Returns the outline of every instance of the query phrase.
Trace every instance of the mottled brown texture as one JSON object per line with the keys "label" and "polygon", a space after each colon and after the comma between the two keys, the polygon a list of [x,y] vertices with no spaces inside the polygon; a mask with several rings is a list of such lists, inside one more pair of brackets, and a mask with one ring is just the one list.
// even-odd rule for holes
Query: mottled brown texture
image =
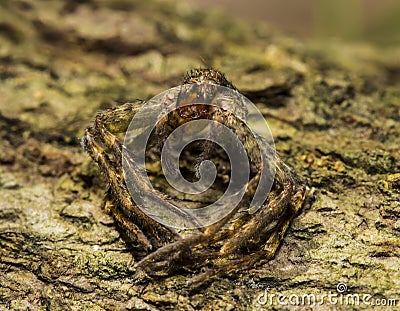
{"label": "mottled brown texture", "polygon": [[[122,128],[111,131],[107,129],[116,123],[125,124],[136,121],[144,123],[140,129],[153,125],[144,119],[150,112],[135,120],[136,114],[147,104],[140,101],[134,104],[128,103],[98,113],[92,125],[87,128],[82,139],[82,145],[105,176],[108,185],[106,204],[108,212],[113,216],[121,230],[138,249],[133,254],[138,260],[136,274],[146,271],[150,275],[173,275],[183,271],[196,274],[188,279],[187,284],[199,286],[224,272],[236,275],[241,270],[272,258],[280,245],[291,222],[303,205],[306,193],[306,185],[279,157],[272,146],[262,137],[256,138],[246,125],[246,119],[238,116],[245,116],[249,113],[238,97],[235,87],[227,81],[223,74],[213,69],[194,69],[189,72],[175,98],[172,92],[165,96],[153,108],[158,116],[167,102],[166,97],[172,96],[172,108],[176,109],[160,119],[146,145],[147,165],[142,169],[137,159],[137,153],[133,153],[129,146],[135,144],[135,139],[127,144],[117,138],[119,133],[129,133],[132,129]],[[250,162],[248,169],[249,179],[226,200],[225,206],[233,207],[227,214],[207,225],[190,211],[183,211],[180,206],[187,208],[189,204],[201,206],[219,196],[222,188],[226,191],[228,183],[238,183],[230,178],[232,171],[246,168],[237,159],[238,165],[229,167],[229,162],[211,141],[197,141],[185,131],[186,139],[192,141],[190,154],[182,152],[179,158],[181,171],[185,170],[189,172],[185,178],[195,179],[198,163],[208,159],[226,168],[224,172],[219,171],[210,189],[194,196],[184,192],[176,196],[165,190],[165,185],[153,189],[145,182],[149,178],[141,172],[146,170],[153,180],[166,178],[160,171],[162,146],[170,134],[182,124],[189,124],[193,119],[214,121],[214,126],[205,132],[220,143],[215,123],[222,124],[228,128],[242,144],[247,153],[246,162]],[[271,175],[272,170],[274,178],[271,182],[271,190],[257,209],[252,212],[251,202],[255,196],[258,188],[266,188],[268,183],[263,179],[262,174]],[[142,200],[149,204],[160,219],[175,218],[176,228],[159,223],[141,208]],[[233,101],[235,111],[205,104],[215,102],[217,97]],[[128,181],[139,194],[139,203],[128,185]],[[232,98],[221,90],[228,90],[234,94]],[[137,257],[141,252],[148,253],[144,258]],[[190,226],[197,230],[184,230]],[[237,145],[234,152],[239,153]],[[218,90],[222,86],[230,87]],[[243,198],[239,192],[243,189]],[[151,167],[158,168],[152,172]],[[197,105],[192,102],[202,102]]]}
{"label": "mottled brown texture", "polygon": [[[161,310],[179,308],[185,310],[203,309],[208,310],[259,309],[255,301],[267,285],[274,294],[329,294],[340,281],[347,284],[349,293],[370,294],[376,299],[393,298],[399,306],[400,279],[399,220],[400,78],[399,47],[375,48],[365,45],[326,44],[322,47],[305,44],[276,33],[261,25],[256,27],[244,25],[212,12],[196,12],[182,4],[163,1],[43,1],[20,0],[0,2],[0,112],[0,310],[128,309]],[[255,102],[267,119],[281,157],[316,190],[315,201],[295,219],[280,249],[273,260],[259,267],[247,270],[236,278],[221,277],[207,287],[193,291],[181,286],[185,279],[179,275],[159,281],[133,283],[134,263],[129,246],[121,239],[112,219],[101,207],[105,185],[97,170],[80,147],[79,139],[97,111],[139,98],[146,99],[181,82],[182,75],[191,67],[214,66],[225,73],[245,95]],[[326,304],[321,307],[327,311],[331,306]]]}

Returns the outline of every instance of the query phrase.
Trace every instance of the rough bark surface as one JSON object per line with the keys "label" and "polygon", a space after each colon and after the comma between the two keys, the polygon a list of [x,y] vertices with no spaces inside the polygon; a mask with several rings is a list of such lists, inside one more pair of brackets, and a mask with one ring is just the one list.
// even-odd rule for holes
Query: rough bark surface
{"label": "rough bark surface", "polygon": [[[379,50],[363,45],[353,46],[337,43],[324,50],[290,39],[263,26],[243,25],[221,14],[195,11],[182,3],[166,1],[91,0],[87,1],[16,1],[0,1],[0,310],[173,310],[252,310],[289,307],[280,305],[259,305],[256,300],[268,288],[270,294],[297,295],[338,293],[336,287],[339,282],[348,285],[345,294],[372,295],[371,303],[397,299],[397,309],[400,305],[400,143],[400,48]],[[179,83],[185,70],[200,66],[213,66],[226,73],[227,77],[255,103],[266,117],[281,156],[316,190],[314,199],[295,220],[274,260],[264,265],[241,272],[235,277],[221,277],[204,287],[193,289],[180,285],[185,282],[182,276],[139,283],[133,281],[134,261],[128,248],[101,206],[105,186],[95,166],[81,149],[79,139],[97,111],[134,98],[148,98]],[[356,309],[369,307],[361,302],[359,306],[324,302],[322,309]],[[290,306],[301,310],[306,306]]]}

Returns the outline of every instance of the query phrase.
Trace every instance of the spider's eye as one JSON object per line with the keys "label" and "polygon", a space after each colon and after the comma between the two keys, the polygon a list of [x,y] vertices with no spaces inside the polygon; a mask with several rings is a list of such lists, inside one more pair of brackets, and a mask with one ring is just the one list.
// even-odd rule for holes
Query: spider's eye
{"label": "spider's eye", "polygon": [[208,109],[207,105],[189,105],[182,107],[178,108],[178,113],[180,117],[188,121],[198,119],[206,118],[208,114]]}

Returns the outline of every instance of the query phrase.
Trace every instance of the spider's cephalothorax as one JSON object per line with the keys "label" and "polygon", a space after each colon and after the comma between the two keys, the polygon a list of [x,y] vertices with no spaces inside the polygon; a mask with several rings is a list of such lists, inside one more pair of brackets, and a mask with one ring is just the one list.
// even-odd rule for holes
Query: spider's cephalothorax
{"label": "spider's cephalothorax", "polygon": [[193,69],[186,74],[183,80],[183,84],[204,84],[211,83],[230,88],[236,90],[236,88],[232,83],[227,80],[224,74],[216,70],[209,68],[211,69]]}
{"label": "spider's cephalothorax", "polygon": [[[194,94],[182,92],[175,116],[160,119],[162,124],[152,135],[159,136],[152,140],[164,143],[166,135],[183,123],[199,119],[207,119],[221,123],[227,127],[242,141],[250,163],[251,172],[245,195],[236,208],[225,217],[213,224],[188,233],[165,226],[151,218],[135,204],[127,188],[122,165],[123,147],[116,134],[125,133],[132,119],[141,108],[145,102],[128,103],[99,113],[92,126],[88,127],[82,140],[83,147],[97,164],[109,184],[107,195],[106,209],[115,219],[118,225],[131,244],[135,245],[136,255],[140,260],[137,264],[137,269],[142,269],[151,274],[170,274],[177,271],[195,272],[207,267],[205,271],[192,278],[192,282],[200,282],[211,276],[250,266],[262,260],[268,260],[273,257],[291,221],[303,204],[306,189],[289,167],[284,164],[270,146],[260,149],[251,132],[245,125],[246,108],[239,105],[237,109],[239,119],[232,113],[221,108],[201,105],[182,105]],[[174,208],[176,202],[193,207],[219,196],[229,175],[228,159],[216,150],[205,152],[196,150],[208,144],[197,144],[194,148],[186,150],[181,159],[182,170],[193,171],[190,166],[195,165],[195,158],[202,155],[213,161],[220,170],[217,180],[217,185],[197,200],[173,191],[163,194],[164,184],[160,178],[159,151],[157,143],[147,149],[153,156],[148,157],[150,164],[147,168],[150,179],[159,185],[150,191],[141,180],[141,176],[137,175],[135,186],[144,193],[154,206],[166,205]],[[192,84],[200,86],[208,84],[229,88],[237,92],[236,88],[220,72],[213,69],[194,69],[184,77],[184,85]],[[274,166],[275,176],[273,186],[264,203],[256,212],[250,213],[247,209],[260,181],[261,172],[267,170]],[[261,157],[272,160],[266,166],[261,163]]]}
{"label": "spider's cephalothorax", "polygon": [[[184,120],[205,119],[210,118],[214,111],[211,106],[203,105],[193,105],[183,106],[187,101],[194,102],[193,93],[197,96],[199,101],[207,101],[207,98],[214,96],[209,93],[213,91],[213,86],[215,86],[214,90],[216,90],[217,86],[221,86],[236,90],[235,86],[227,80],[224,74],[214,69],[193,69],[186,74],[183,80],[183,89],[179,97],[177,104],[179,106],[177,110],[178,115]],[[186,84],[198,86],[197,87],[194,92],[192,88],[188,87],[192,92],[185,92],[184,85]]]}

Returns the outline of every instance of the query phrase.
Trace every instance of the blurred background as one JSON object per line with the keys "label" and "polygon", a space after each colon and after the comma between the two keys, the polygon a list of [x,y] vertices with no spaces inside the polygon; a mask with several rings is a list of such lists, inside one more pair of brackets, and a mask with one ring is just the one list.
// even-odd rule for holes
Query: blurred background
{"label": "blurred background", "polygon": [[254,21],[264,21],[276,28],[300,38],[320,41],[334,39],[349,41],[366,41],[379,44],[393,44],[400,43],[400,0],[288,0],[204,0],[200,1],[188,0],[191,5],[203,8],[216,8],[243,19]]}

